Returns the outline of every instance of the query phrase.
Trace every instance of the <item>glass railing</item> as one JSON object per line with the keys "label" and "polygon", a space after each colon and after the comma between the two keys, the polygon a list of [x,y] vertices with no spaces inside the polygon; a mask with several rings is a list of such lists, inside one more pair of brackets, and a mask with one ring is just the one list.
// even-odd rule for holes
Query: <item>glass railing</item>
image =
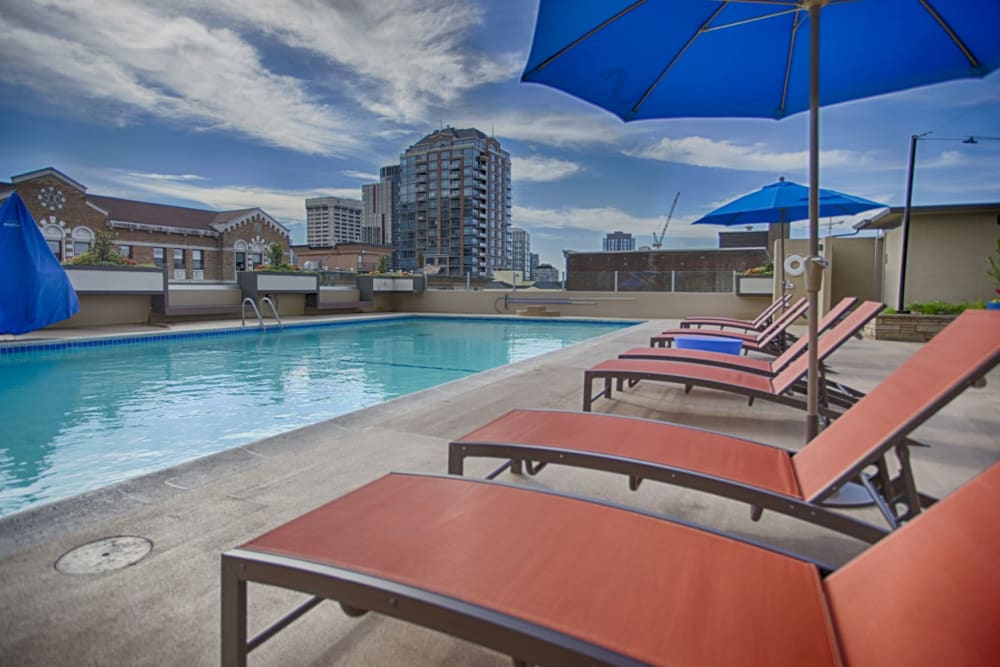
{"label": "glass railing", "polygon": [[567,291],[649,292],[690,292],[713,293],[733,292],[735,285],[735,272],[729,271],[705,270],[707,271],[574,271],[567,276],[566,287]]}

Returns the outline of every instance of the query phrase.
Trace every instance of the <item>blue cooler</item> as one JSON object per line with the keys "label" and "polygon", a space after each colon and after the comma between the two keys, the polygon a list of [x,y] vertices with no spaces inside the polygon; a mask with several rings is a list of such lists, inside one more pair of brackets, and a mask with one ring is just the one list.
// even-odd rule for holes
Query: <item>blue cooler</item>
{"label": "blue cooler", "polygon": [[676,336],[674,339],[675,346],[679,349],[692,349],[716,352],[735,355],[739,355],[742,350],[742,340],[738,339],[721,337],[697,336]]}

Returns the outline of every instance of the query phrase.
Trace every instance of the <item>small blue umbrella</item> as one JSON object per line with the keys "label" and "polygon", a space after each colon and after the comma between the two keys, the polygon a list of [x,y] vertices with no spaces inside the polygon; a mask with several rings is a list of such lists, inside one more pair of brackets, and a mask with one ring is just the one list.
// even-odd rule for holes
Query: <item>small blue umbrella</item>
{"label": "small blue umbrella", "polygon": [[69,318],[79,311],[78,298],[65,271],[51,251],[36,223],[19,195],[15,192],[9,196],[0,208],[0,334],[21,334],[43,328],[53,323]]}
{"label": "small blue umbrella", "polygon": [[[522,80],[552,86],[615,113],[625,121],[658,118],[701,117],[750,117],[779,118],[808,109],[809,115],[809,265],[807,281],[810,342],[816,341],[817,308],[821,277],[818,260],[819,176],[819,107],[958,78],[983,77],[1000,66],[1000,1],[991,0],[540,0],[532,46]],[[818,432],[818,364],[815,345],[809,345],[807,439]]]}
{"label": "small blue umbrella", "polygon": [[[738,198],[696,220],[692,224],[740,225],[762,223],[787,223],[808,218],[809,189],[805,186],[781,178],[777,182]],[[828,189],[819,189],[819,216],[850,215],[877,208],[887,208],[885,204]]]}
{"label": "small blue umbrella", "polygon": [[[729,226],[762,223],[789,224],[794,221],[808,218],[809,191],[807,187],[781,178],[777,182],[738,198],[696,220],[692,224],[712,224]],[[887,208],[885,204],[828,189],[819,189],[819,216],[850,215],[877,208]],[[785,285],[784,266],[784,233],[779,238],[780,243],[779,260],[776,264],[779,270],[779,279],[783,290]]]}

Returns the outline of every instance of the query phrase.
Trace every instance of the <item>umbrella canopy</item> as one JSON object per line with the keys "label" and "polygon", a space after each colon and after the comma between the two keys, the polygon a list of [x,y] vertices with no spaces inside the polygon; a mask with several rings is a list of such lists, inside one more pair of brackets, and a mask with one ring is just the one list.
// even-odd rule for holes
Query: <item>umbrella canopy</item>
{"label": "umbrella canopy", "polygon": [[[693,222],[693,224],[739,225],[761,223],[788,223],[807,218],[809,214],[809,192],[808,187],[779,178],[779,181],[736,199]],[[852,215],[876,208],[886,208],[885,204],[828,189],[819,189],[819,216]],[[784,234],[779,239],[780,243],[779,260],[775,263],[779,272],[779,280],[783,292],[785,288],[784,261]]]}
{"label": "umbrella canopy", "polygon": [[0,208],[0,333],[21,334],[43,328],[53,323],[69,318],[79,311],[78,298],[65,271],[49,248],[40,230],[17,192],[11,194]]}
{"label": "umbrella canopy", "polygon": [[[995,35],[1000,22],[1000,2],[973,0],[665,0],[540,0],[532,46],[522,80],[550,85],[606,109],[626,121],[655,118],[688,117],[779,117],[809,109],[809,253],[806,284],[810,306],[808,330],[811,343],[817,340],[818,302],[823,262],[818,256],[819,180],[819,106],[891,92],[957,78],[982,77],[1000,66],[1000,42]],[[810,345],[806,439],[818,433],[818,362],[815,343]]]}
{"label": "umbrella canopy", "polygon": [[[777,182],[738,198],[713,211],[691,224],[740,225],[763,223],[787,223],[808,218],[809,191],[808,187],[782,179]],[[828,189],[819,189],[819,216],[852,215],[876,208],[887,208],[885,204]]]}

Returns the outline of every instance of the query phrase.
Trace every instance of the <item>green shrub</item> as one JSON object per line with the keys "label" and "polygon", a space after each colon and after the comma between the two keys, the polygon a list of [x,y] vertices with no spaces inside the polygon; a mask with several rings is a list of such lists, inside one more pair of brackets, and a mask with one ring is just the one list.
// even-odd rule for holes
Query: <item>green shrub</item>
{"label": "green shrub", "polygon": [[907,304],[906,309],[913,313],[918,313],[928,315],[956,315],[968,309],[984,309],[985,305],[983,301],[968,302],[962,302],[955,304],[939,301],[934,301],[926,303],[921,303]]}

